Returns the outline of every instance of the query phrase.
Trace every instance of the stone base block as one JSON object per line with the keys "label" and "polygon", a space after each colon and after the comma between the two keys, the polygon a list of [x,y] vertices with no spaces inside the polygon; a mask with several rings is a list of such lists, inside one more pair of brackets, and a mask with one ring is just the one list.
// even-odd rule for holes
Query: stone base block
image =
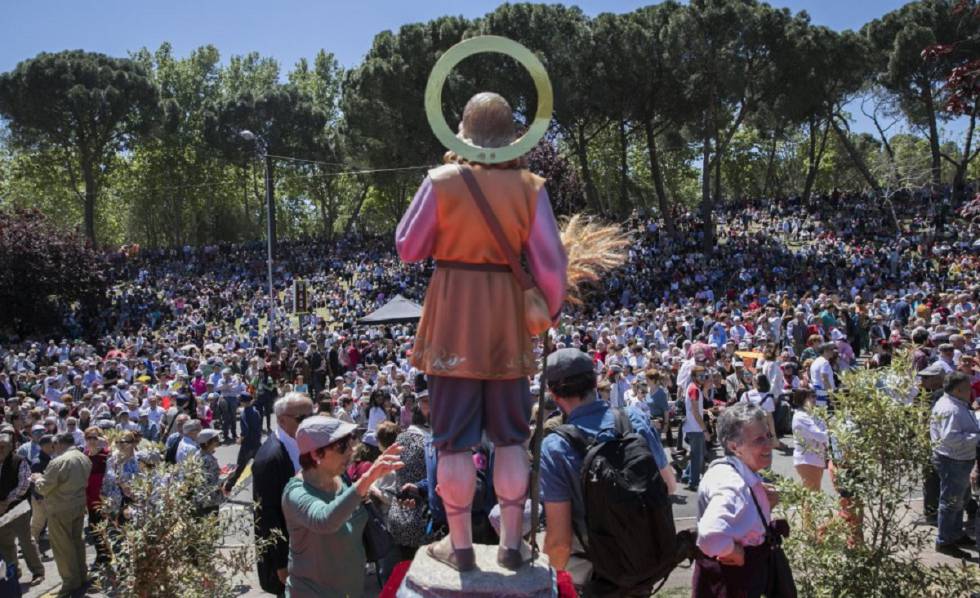
{"label": "stone base block", "polygon": [[558,594],[555,571],[548,565],[546,556],[541,554],[536,562],[525,565],[521,570],[514,572],[499,567],[496,560],[497,545],[478,545],[474,546],[477,566],[473,571],[461,573],[444,564],[434,560],[428,554],[424,546],[419,549],[397,593],[397,598],[556,598]]}

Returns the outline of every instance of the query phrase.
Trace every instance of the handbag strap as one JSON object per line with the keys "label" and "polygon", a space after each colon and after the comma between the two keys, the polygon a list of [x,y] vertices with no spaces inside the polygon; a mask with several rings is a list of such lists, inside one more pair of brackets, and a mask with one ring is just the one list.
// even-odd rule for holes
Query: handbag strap
{"label": "handbag strap", "polygon": [[[758,514],[766,530],[767,540],[770,532],[770,523],[765,517],[752,488],[752,486],[749,486],[749,491]],[[735,465],[726,460],[718,464],[724,464],[730,466],[741,478],[741,475]]]}
{"label": "handbag strap", "polygon": [[510,245],[498,220],[492,211],[488,201],[477,182],[470,168],[456,165],[457,169],[465,182],[490,231],[507,260],[511,271],[522,289],[526,290],[534,287],[534,283],[530,276],[526,273],[521,265],[519,257]]}

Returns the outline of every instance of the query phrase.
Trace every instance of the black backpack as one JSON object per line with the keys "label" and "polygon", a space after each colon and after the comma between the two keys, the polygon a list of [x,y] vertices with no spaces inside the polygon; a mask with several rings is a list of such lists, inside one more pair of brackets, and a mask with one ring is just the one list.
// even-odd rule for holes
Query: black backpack
{"label": "black backpack", "polygon": [[586,535],[576,527],[575,532],[593,566],[590,590],[593,595],[621,596],[633,590],[652,587],[655,583],[665,581],[670,572],[682,561],[692,557],[693,537],[689,532],[676,533],[670,497],[646,439],[634,431],[625,412],[615,408],[615,438],[600,442],[588,437],[576,426],[568,424],[560,426],[554,431],[567,441],[575,451],[584,456],[581,474],[582,493],[585,507]]}

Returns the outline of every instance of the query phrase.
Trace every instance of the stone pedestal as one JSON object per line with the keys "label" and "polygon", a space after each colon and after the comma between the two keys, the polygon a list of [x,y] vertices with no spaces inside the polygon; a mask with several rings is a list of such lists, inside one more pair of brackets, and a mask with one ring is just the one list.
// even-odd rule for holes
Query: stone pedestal
{"label": "stone pedestal", "polygon": [[496,560],[497,546],[476,544],[474,548],[477,566],[473,571],[461,573],[444,564],[434,560],[427,554],[425,546],[419,549],[397,593],[397,598],[556,598],[558,594],[555,571],[548,565],[546,556],[542,554],[535,563],[527,564],[516,573],[499,567]]}

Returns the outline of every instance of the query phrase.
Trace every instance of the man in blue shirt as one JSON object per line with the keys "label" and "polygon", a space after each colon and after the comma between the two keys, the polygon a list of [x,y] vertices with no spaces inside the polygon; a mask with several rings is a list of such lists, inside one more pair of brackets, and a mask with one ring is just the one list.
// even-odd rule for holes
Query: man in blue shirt
{"label": "man in blue shirt", "polygon": [[[546,527],[544,550],[555,570],[568,570],[577,586],[585,585],[591,574],[592,565],[580,556],[584,551],[574,533],[574,529],[586,530],[584,502],[580,480],[583,455],[578,454],[564,438],[557,434],[549,434],[542,442],[540,473],[542,501],[545,507]],[[547,362],[548,386],[568,423],[577,427],[588,437],[614,434],[615,422],[614,411],[607,402],[597,398],[594,366],[589,356],[576,349],[568,348],[556,351],[549,356]],[[653,456],[670,493],[674,492],[676,485],[673,472],[657,434],[653,432],[642,409],[630,406],[626,411],[634,431],[646,438]]]}
{"label": "man in blue shirt", "polygon": [[956,372],[949,375],[944,382],[944,393],[936,402],[932,409],[930,423],[930,435],[933,446],[933,466],[938,474],[940,483],[938,517],[937,552],[961,558],[965,554],[958,546],[974,544],[963,531],[964,498],[969,490],[971,473],[976,462],[980,429],[971,409],[971,378],[962,372]]}

